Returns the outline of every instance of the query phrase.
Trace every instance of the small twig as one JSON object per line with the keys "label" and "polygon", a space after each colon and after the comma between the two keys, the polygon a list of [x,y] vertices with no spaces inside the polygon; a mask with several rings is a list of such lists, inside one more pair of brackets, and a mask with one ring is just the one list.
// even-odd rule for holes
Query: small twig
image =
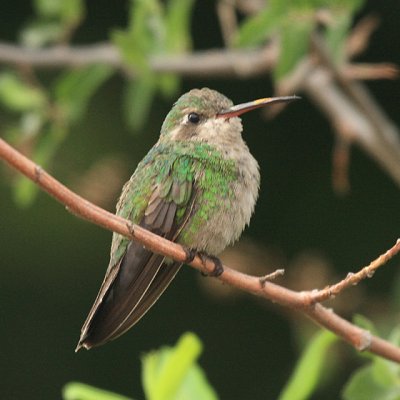
{"label": "small twig", "polygon": [[360,84],[347,78],[335,64],[330,55],[329,51],[320,35],[313,33],[311,40],[313,47],[321,62],[328,70],[332,75],[335,80],[363,114],[365,119],[367,119],[376,132],[376,136],[382,140],[382,144],[388,144],[388,151],[391,151],[393,146],[397,146],[393,149],[398,157],[400,149],[400,141],[396,135],[392,135],[395,129],[392,123],[388,120],[379,106],[369,94],[367,90]]}
{"label": "small twig", "polygon": [[346,53],[349,58],[353,58],[364,52],[368,46],[370,41],[371,36],[378,26],[380,21],[379,18],[373,15],[369,15],[369,16],[362,18],[356,25],[353,29],[348,38],[346,42]]}
{"label": "small twig", "polygon": [[398,66],[394,64],[390,63],[378,63],[374,64],[360,63],[351,63],[353,64],[348,64],[341,68],[344,76],[350,80],[371,80],[390,79],[388,80],[398,79],[400,72]]}
{"label": "small twig", "polygon": [[235,10],[235,5],[233,0],[219,0],[217,3],[217,13],[219,20],[223,38],[226,47],[231,47],[232,42],[234,35],[237,30],[237,20]]}
{"label": "small twig", "polygon": [[333,298],[341,292],[351,286],[355,286],[363,280],[367,278],[372,278],[377,269],[381,267],[385,264],[397,254],[400,252],[400,239],[398,239],[395,245],[394,245],[388,250],[359,271],[355,273],[349,273],[344,279],[339,282],[324,289],[314,292],[310,292],[310,301],[314,303],[321,302]]}
{"label": "small twig", "polygon": [[[385,135],[385,140],[383,140],[374,127],[377,121],[372,125],[369,117],[364,111],[360,110],[335,82],[332,77],[331,73],[327,69],[315,67],[312,73],[308,74],[302,82],[303,87],[317,106],[321,109],[331,122],[335,130],[347,141],[358,144],[373,158],[379,163],[398,185],[400,185],[400,146],[398,138],[399,134],[398,130],[385,115],[385,122],[380,127],[384,129]],[[372,100],[368,92],[364,90],[366,98]]]}
{"label": "small twig", "polygon": [[[71,191],[27,158],[10,146],[4,140],[0,139],[0,158],[38,184],[44,190],[78,216],[107,229],[138,241],[155,253],[163,255],[181,262],[185,262],[187,255],[185,249],[178,244],[171,242],[148,231],[89,202]],[[367,350],[384,358],[400,363],[400,349],[387,341],[374,336],[369,332],[356,326],[340,317],[331,310],[326,308],[319,303],[310,303],[310,293],[306,292],[301,293],[290,290],[268,281],[261,285],[259,278],[245,274],[224,266],[224,271],[218,278],[223,282],[242,290],[302,312],[318,324],[330,330],[359,350]],[[203,261],[197,255],[190,264],[194,268],[211,273],[216,265],[211,261]]]}
{"label": "small twig", "polygon": [[350,189],[349,175],[350,153],[350,142],[346,140],[341,136],[337,136],[333,150],[332,159],[332,184],[334,189],[337,194],[344,195],[348,193]]}
{"label": "small twig", "polygon": [[260,283],[263,287],[267,281],[271,281],[276,279],[277,277],[282,276],[284,275],[285,271],[284,269],[278,269],[273,272],[263,276],[259,278]]}

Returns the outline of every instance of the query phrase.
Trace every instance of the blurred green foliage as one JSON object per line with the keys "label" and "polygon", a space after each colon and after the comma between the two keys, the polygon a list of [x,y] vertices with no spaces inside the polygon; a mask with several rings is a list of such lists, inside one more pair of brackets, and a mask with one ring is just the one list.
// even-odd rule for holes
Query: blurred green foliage
{"label": "blurred green foliage", "polygon": [[11,71],[5,71],[0,76],[0,100],[2,105],[15,112],[31,112],[34,110],[41,110],[46,104],[46,94],[38,88],[27,84],[20,79],[16,74]]}
{"label": "blurred green foliage", "polygon": [[[126,72],[122,107],[126,122],[137,133],[147,119],[155,94],[160,93],[169,99],[177,95],[180,83],[179,75],[169,73],[156,73],[150,68],[149,61],[154,56],[182,54],[191,48],[191,19],[195,0],[170,0],[166,2],[159,0],[130,0],[127,28],[112,30],[110,37],[119,50],[124,61]],[[117,71],[106,65],[94,65],[77,69],[63,71],[56,79],[50,90],[39,84],[33,72],[19,76],[15,72],[5,71],[0,73],[0,103],[19,116],[19,121],[6,129],[7,135],[19,142],[27,139],[15,132],[29,132],[29,140],[33,143],[31,156],[35,162],[50,169],[51,163],[71,126],[84,117],[89,103],[100,87]],[[236,33],[236,45],[243,47],[259,45],[278,33],[282,44],[278,63],[274,71],[276,81],[286,76],[308,52],[310,36],[318,25],[317,13],[322,11],[329,14],[329,21],[324,28],[327,42],[336,58],[342,57],[344,44],[355,12],[362,6],[364,0],[342,0],[334,3],[324,0],[298,0],[294,2],[273,0],[254,16],[247,17]],[[21,39],[25,46],[34,48],[49,45],[66,45],[85,16],[85,6],[83,0],[33,0],[35,18],[22,30]],[[18,178],[15,183],[15,199],[20,206],[31,205],[38,190],[26,178]]]}
{"label": "blurred green foliage", "polygon": [[[11,71],[0,72],[0,104],[21,117],[15,123],[6,129],[6,136],[15,143],[25,140],[18,132],[29,132],[29,140],[34,142],[30,156],[37,163],[44,167],[49,167],[71,126],[84,117],[89,103],[99,88],[115,73],[115,69],[105,65],[94,65],[77,69],[65,70],[56,79],[51,89],[45,89],[34,77],[33,71],[21,76]],[[125,76],[128,81],[125,90],[123,108],[127,124],[135,131],[142,127],[148,116],[153,99],[158,91],[169,98],[177,94],[179,87],[179,77],[173,74],[155,74],[149,67],[149,58],[154,55],[179,54],[189,49],[191,41],[190,36],[190,19],[194,1],[171,0],[166,4],[158,0],[131,0],[128,26],[124,29],[114,30],[110,35],[120,51],[128,72],[131,66],[135,72],[132,78],[129,73]],[[36,17],[22,30],[21,39],[25,46],[34,48],[49,45],[65,45],[74,31],[85,16],[85,8],[83,0],[33,0]],[[32,204],[38,189],[24,177],[15,180],[15,199],[20,206],[27,206]]]}
{"label": "blurred green foliage", "polygon": [[[202,350],[202,344],[197,336],[192,333],[184,333],[174,347],[163,347],[159,350],[150,352],[142,357],[142,383],[146,399],[151,400],[216,400],[217,396],[214,390],[207,381],[204,373],[197,363],[197,360]],[[73,382],[66,385],[63,390],[63,399],[66,400],[130,400],[123,396],[79,383]]]}
{"label": "blurred green foliage", "polygon": [[[400,400],[400,365],[394,362],[389,361],[372,354],[366,354],[365,357],[371,360],[368,364],[363,365],[354,372],[345,386],[343,392],[343,400],[362,400],[366,399],[383,400]],[[387,340],[397,346],[400,346],[400,326],[396,326],[389,335]],[[376,331],[371,322],[362,317],[362,321],[357,320],[362,323],[362,327],[366,325]]]}
{"label": "blurred green foliage", "polygon": [[278,400],[307,400],[318,387],[322,380],[321,378],[325,371],[323,367],[328,357],[328,350],[338,339],[332,332],[324,330],[315,335],[310,341],[304,350],[296,365],[293,373],[289,380],[286,384]]}
{"label": "blurred green foliage", "polygon": [[83,19],[85,15],[85,6],[83,0],[32,0],[33,6],[36,16],[21,32],[21,40],[23,44],[29,47],[39,47],[50,44],[63,42],[68,38],[71,33],[79,24]]}
{"label": "blurred green foliage", "polygon": [[355,14],[363,4],[365,0],[342,0],[338,1],[322,0],[298,0],[294,1],[288,0],[271,0],[266,5],[263,11],[247,18],[240,27],[236,35],[235,42],[236,46],[245,47],[259,45],[269,39],[278,37],[281,41],[279,60],[274,72],[275,79],[280,80],[290,73],[300,60],[308,53],[310,42],[310,36],[322,23],[318,18],[318,13],[325,13],[327,21],[324,25],[324,34],[334,59],[338,61],[343,57],[345,41]]}
{"label": "blurred green foliage", "polygon": [[124,107],[126,120],[135,132],[141,127],[148,116],[150,107],[155,94],[159,91],[166,97],[170,97],[176,94],[179,88],[179,76],[172,74],[161,74],[153,72],[149,66],[149,60],[151,56],[158,55],[179,54],[188,50],[191,44],[190,21],[194,0],[171,0],[166,4],[158,0],[131,0],[130,16],[127,29],[113,32],[112,37],[128,66],[134,67],[137,76],[130,80],[126,88],[124,99]]}
{"label": "blurred green foliage", "polygon": [[134,400],[132,399],[112,392],[97,388],[92,386],[77,382],[69,382],[63,389],[63,400]]}
{"label": "blurred green foliage", "polygon": [[[218,398],[214,390],[208,382],[204,373],[196,361],[202,350],[202,345],[198,337],[192,333],[185,333],[174,347],[163,347],[159,350],[150,352],[142,357],[142,382],[146,400],[214,400]],[[332,346],[339,340],[332,332],[322,330],[311,338],[297,361],[292,374],[277,400],[307,400],[317,391],[323,381],[326,370],[324,366],[329,360]],[[367,399],[382,400],[395,400],[400,398],[400,365],[386,360],[368,353],[367,358],[372,360],[369,364],[362,366],[354,372],[344,388],[343,395],[343,400],[363,400]],[[63,400],[131,400],[124,396],[76,382],[72,382],[63,387]],[[400,327],[396,327],[389,336],[388,340],[399,347],[400,344]],[[375,330],[372,323],[364,317],[358,316],[357,320],[363,327],[367,326]]]}

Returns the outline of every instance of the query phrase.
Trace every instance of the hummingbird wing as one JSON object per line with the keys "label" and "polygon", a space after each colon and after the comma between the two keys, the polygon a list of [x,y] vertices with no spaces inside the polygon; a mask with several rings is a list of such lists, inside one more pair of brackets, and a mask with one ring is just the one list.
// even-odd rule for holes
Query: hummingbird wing
{"label": "hummingbird wing", "polygon": [[[155,302],[172,280],[182,265],[145,249],[140,243],[129,240],[125,251],[116,263],[111,261],[98,295],[85,323],[82,328],[81,335],[77,350],[82,347],[89,348],[103,344],[121,335],[139,320]],[[164,172],[153,187],[146,207],[139,223],[143,227],[170,240],[175,240],[187,222],[194,209],[196,194],[195,184],[192,174],[183,172],[189,167],[186,157],[184,161],[186,169],[182,169],[181,160],[177,159]],[[131,194],[123,193],[122,198],[129,198]],[[116,208],[123,209],[123,202]],[[121,240],[119,236],[115,236],[114,240]]]}

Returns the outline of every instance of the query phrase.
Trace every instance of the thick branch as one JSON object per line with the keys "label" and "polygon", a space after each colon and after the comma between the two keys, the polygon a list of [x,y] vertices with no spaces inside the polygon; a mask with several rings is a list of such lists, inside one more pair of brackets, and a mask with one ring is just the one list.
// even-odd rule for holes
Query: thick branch
{"label": "thick branch", "polygon": [[[0,139],[0,158],[5,160],[8,164],[21,172],[64,205],[72,212],[78,216],[105,228],[136,240],[154,252],[183,262],[186,258],[185,250],[179,245],[158,236],[94,205],[71,191],[27,158]],[[367,350],[383,357],[400,363],[400,349],[388,342],[377,337],[345,320],[319,303],[315,304],[310,301],[310,296],[308,292],[298,293],[262,279],[244,274],[224,266],[224,272],[218,279],[237,288],[280,304],[303,312],[318,324],[332,331],[359,350]],[[190,265],[197,269],[212,273],[215,265],[211,262],[204,263],[197,256]]]}
{"label": "thick branch", "polygon": [[[228,77],[247,77],[265,74],[275,65],[278,55],[278,48],[274,42],[263,49],[249,50],[227,50],[221,49],[202,51],[189,54],[153,56],[149,59],[150,67],[154,72],[173,73],[189,77],[207,77],[211,78]],[[0,42],[0,64],[24,64],[40,68],[60,68],[85,66],[98,63],[123,68],[125,65],[117,48],[111,44],[106,43],[94,45],[69,47],[65,46],[59,46],[40,49],[32,49]],[[135,70],[130,65],[129,70],[130,74],[135,75]]]}

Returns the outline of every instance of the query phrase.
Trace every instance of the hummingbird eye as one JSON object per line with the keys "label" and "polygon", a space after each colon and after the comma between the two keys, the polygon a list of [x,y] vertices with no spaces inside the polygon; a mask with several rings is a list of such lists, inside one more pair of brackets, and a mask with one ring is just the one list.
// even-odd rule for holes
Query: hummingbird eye
{"label": "hummingbird eye", "polygon": [[194,124],[195,124],[199,123],[200,119],[200,115],[194,112],[188,114],[188,121]]}

